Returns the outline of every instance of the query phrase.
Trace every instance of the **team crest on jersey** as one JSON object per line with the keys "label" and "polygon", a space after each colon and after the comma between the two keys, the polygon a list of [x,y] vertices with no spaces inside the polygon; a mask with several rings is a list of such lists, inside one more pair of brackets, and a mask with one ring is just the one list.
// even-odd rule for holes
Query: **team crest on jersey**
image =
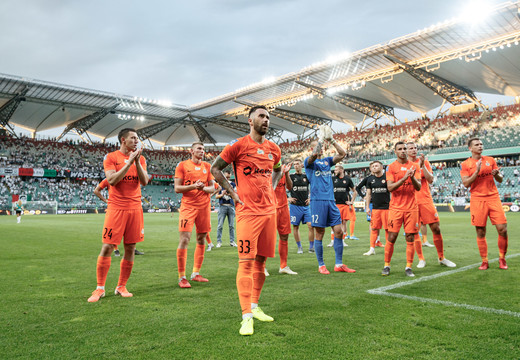
{"label": "team crest on jersey", "polygon": [[207,172],[207,170],[205,169],[203,169],[203,173],[206,174]]}
{"label": "team crest on jersey", "polygon": [[490,163],[488,162],[486,162],[486,166],[490,166]]}
{"label": "team crest on jersey", "polygon": [[343,180],[344,185],[346,182],[346,180]]}
{"label": "team crest on jersey", "polygon": [[386,182],[386,180],[382,180],[382,183],[385,184]]}
{"label": "team crest on jersey", "polygon": [[128,163],[128,159],[126,159],[125,158],[124,163]]}
{"label": "team crest on jersey", "polygon": [[323,162],[325,163],[323,164],[328,165],[328,162],[326,161]]}
{"label": "team crest on jersey", "polygon": [[273,160],[273,156],[270,152],[268,155],[268,158],[271,160]]}
{"label": "team crest on jersey", "polygon": [[307,179],[305,178],[303,178],[303,182],[307,182]]}
{"label": "team crest on jersey", "polygon": [[259,154],[264,154],[264,151],[262,149],[258,149],[257,152]]}

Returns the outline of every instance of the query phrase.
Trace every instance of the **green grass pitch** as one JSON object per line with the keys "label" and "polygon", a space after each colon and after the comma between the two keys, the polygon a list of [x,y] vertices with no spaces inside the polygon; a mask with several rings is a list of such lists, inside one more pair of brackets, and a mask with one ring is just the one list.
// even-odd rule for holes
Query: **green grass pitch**
{"label": "green grass pitch", "polygon": [[[392,264],[392,275],[381,277],[384,251],[378,247],[376,256],[362,256],[368,249],[368,226],[362,213],[357,216],[356,233],[360,241],[347,240],[343,261],[358,272],[354,274],[336,273],[326,276],[319,274],[315,254],[297,255],[294,237],[290,235],[289,264],[299,275],[279,275],[279,258],[268,259],[267,268],[271,274],[266,281],[260,303],[265,312],[276,319],[272,324],[255,321],[255,335],[244,338],[238,334],[241,316],[235,284],[237,261],[236,249],[228,245],[227,224],[224,230],[223,247],[206,254],[201,274],[210,279],[209,283],[192,283],[192,289],[180,289],[177,284],[176,249],[178,243],[177,216],[171,219],[170,214],[145,214],[145,242],[137,245],[146,255],[137,257],[128,287],[135,297],[123,298],[112,295],[119,272],[119,258],[113,258],[107,282],[107,296],[93,305],[86,301],[96,284],[95,271],[96,259],[100,249],[103,215],[24,216],[20,225],[13,216],[0,217],[0,260],[1,274],[0,353],[2,358],[49,359],[132,358],[165,359],[520,359],[520,256],[514,257],[519,252],[520,214],[509,213],[509,271],[498,270],[498,263],[492,263],[486,272],[474,268],[391,290],[388,292],[453,303],[509,311],[504,314],[401,298],[370,294],[368,290],[411,280],[404,275],[405,243],[403,235],[398,238]],[[446,257],[456,263],[458,268],[480,262],[474,230],[470,225],[469,213],[441,213],[441,227],[444,236]],[[426,268],[414,270],[418,279],[452,270],[437,265],[435,248],[425,248]],[[496,229],[488,225],[489,259],[498,257]],[[334,263],[334,249],[325,247],[325,261],[331,271]],[[192,238],[188,254],[187,273],[192,271],[194,242]],[[212,214],[212,239],[216,242],[216,214]],[[305,226],[301,230],[306,250],[308,246]],[[330,240],[327,230],[325,245]]]}

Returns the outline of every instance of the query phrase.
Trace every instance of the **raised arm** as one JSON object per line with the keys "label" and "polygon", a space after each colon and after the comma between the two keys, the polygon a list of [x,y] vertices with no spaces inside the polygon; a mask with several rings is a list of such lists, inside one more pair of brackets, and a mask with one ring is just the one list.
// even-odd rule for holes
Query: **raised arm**
{"label": "raised arm", "polygon": [[344,159],[346,155],[346,151],[342,148],[342,146],[333,139],[331,139],[330,143],[334,146],[337,152],[337,153],[333,158],[333,164],[336,164]]}
{"label": "raised arm", "polygon": [[315,161],[316,161],[318,157],[322,150],[323,144],[320,140],[318,140],[316,145],[313,149],[312,153],[311,154],[308,158],[307,160],[307,164],[310,165]]}

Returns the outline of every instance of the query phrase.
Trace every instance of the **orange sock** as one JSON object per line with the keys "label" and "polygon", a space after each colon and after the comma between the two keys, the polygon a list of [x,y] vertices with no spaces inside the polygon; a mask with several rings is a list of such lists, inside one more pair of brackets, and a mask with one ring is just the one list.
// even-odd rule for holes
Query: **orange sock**
{"label": "orange sock", "polygon": [[187,258],[187,249],[177,249],[177,256],[178,270],[179,278],[184,277],[185,277],[186,264]]}
{"label": "orange sock", "polygon": [[389,234],[388,230],[385,230],[385,242],[388,242],[388,238]]}
{"label": "orange sock", "polygon": [[350,236],[353,237],[354,235],[355,224],[355,220],[351,220],[350,223]]}
{"label": "orange sock", "polygon": [[97,263],[97,267],[96,271],[97,275],[97,286],[105,286],[107,276],[111,263],[111,257],[106,257],[98,256]]}
{"label": "orange sock", "polygon": [[487,242],[485,237],[483,238],[478,238],[477,236],[477,244],[480,254],[481,257],[483,261],[488,261],[488,255]]}
{"label": "orange sock", "polygon": [[439,260],[443,260],[444,259],[443,244],[443,239],[441,234],[435,235],[437,234],[433,234],[433,241],[435,246],[437,250]]}
{"label": "orange sock", "polygon": [[120,274],[118,284],[117,286],[126,286],[128,280],[131,274],[134,262],[133,261],[129,261],[125,259],[122,259],[120,265]]}
{"label": "orange sock", "polygon": [[210,244],[212,243],[209,231],[206,236],[206,241],[209,245]]}
{"label": "orange sock", "polygon": [[417,234],[414,235],[414,240],[413,245],[414,243],[415,251],[417,252],[419,260],[423,260],[424,262],[424,257],[422,247],[422,243],[419,235]]}
{"label": "orange sock", "polygon": [[255,260],[253,266],[253,284],[251,298],[251,302],[258,304],[260,295],[265,281],[265,262],[260,262]]}
{"label": "orange sock", "polygon": [[118,249],[118,245],[114,245],[114,251]]}
{"label": "orange sock", "polygon": [[385,266],[390,266],[391,259],[394,251],[394,246],[395,244],[388,241],[386,241],[385,248],[385,254],[384,258],[385,262]]}
{"label": "orange sock", "polygon": [[410,267],[411,268],[413,263],[415,251],[414,246],[415,241],[409,242],[407,240],[406,245],[406,256],[407,262],[406,267]]}
{"label": "orange sock", "polygon": [[427,242],[427,235],[423,234],[425,235],[422,235],[422,241],[423,243]]}
{"label": "orange sock", "polygon": [[288,241],[284,241],[280,239],[279,242],[278,247],[280,259],[280,268],[282,269],[286,267],[287,266],[288,250]]}
{"label": "orange sock", "polygon": [[253,286],[253,260],[239,260],[239,264],[237,274],[236,281],[239,299],[242,311],[242,314],[251,313],[251,297]]}
{"label": "orange sock", "polygon": [[378,234],[378,230],[373,230],[371,231],[370,240],[370,246],[371,248],[375,248],[375,244],[377,239]]}
{"label": "orange sock", "polygon": [[194,261],[193,272],[199,272],[202,265],[204,259],[205,249],[205,245],[203,244],[197,244],[196,247],[194,254]]}
{"label": "orange sock", "polygon": [[331,228],[331,241],[335,240],[334,239],[334,232]]}
{"label": "orange sock", "polygon": [[506,255],[508,246],[508,238],[507,236],[505,237],[499,235],[498,238],[499,257],[499,258],[504,259]]}

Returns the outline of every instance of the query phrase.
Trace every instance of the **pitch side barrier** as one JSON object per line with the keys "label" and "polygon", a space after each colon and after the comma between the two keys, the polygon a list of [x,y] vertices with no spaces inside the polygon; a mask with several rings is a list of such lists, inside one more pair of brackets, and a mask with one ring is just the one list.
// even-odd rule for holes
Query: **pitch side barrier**
{"label": "pitch side barrier", "polygon": [[[435,203],[436,208],[438,212],[470,212],[469,204],[463,205],[453,205],[446,203]],[[510,202],[502,202],[502,206],[505,212],[519,212],[520,208],[519,204]],[[365,202],[354,202],[355,212],[365,212]]]}
{"label": "pitch side barrier", "polygon": [[[104,214],[107,210],[104,208],[94,209],[88,208],[90,209],[73,208],[75,209],[67,208],[58,209],[56,215],[65,215],[88,214]],[[53,214],[53,212],[42,209],[35,209],[33,210],[24,210],[23,214],[24,216],[41,215],[46,215]],[[146,213],[164,213],[177,212],[177,208],[172,210],[166,208],[164,209],[144,209],[143,211]],[[0,209],[0,216],[5,215],[15,215],[15,212],[11,210]]]}

